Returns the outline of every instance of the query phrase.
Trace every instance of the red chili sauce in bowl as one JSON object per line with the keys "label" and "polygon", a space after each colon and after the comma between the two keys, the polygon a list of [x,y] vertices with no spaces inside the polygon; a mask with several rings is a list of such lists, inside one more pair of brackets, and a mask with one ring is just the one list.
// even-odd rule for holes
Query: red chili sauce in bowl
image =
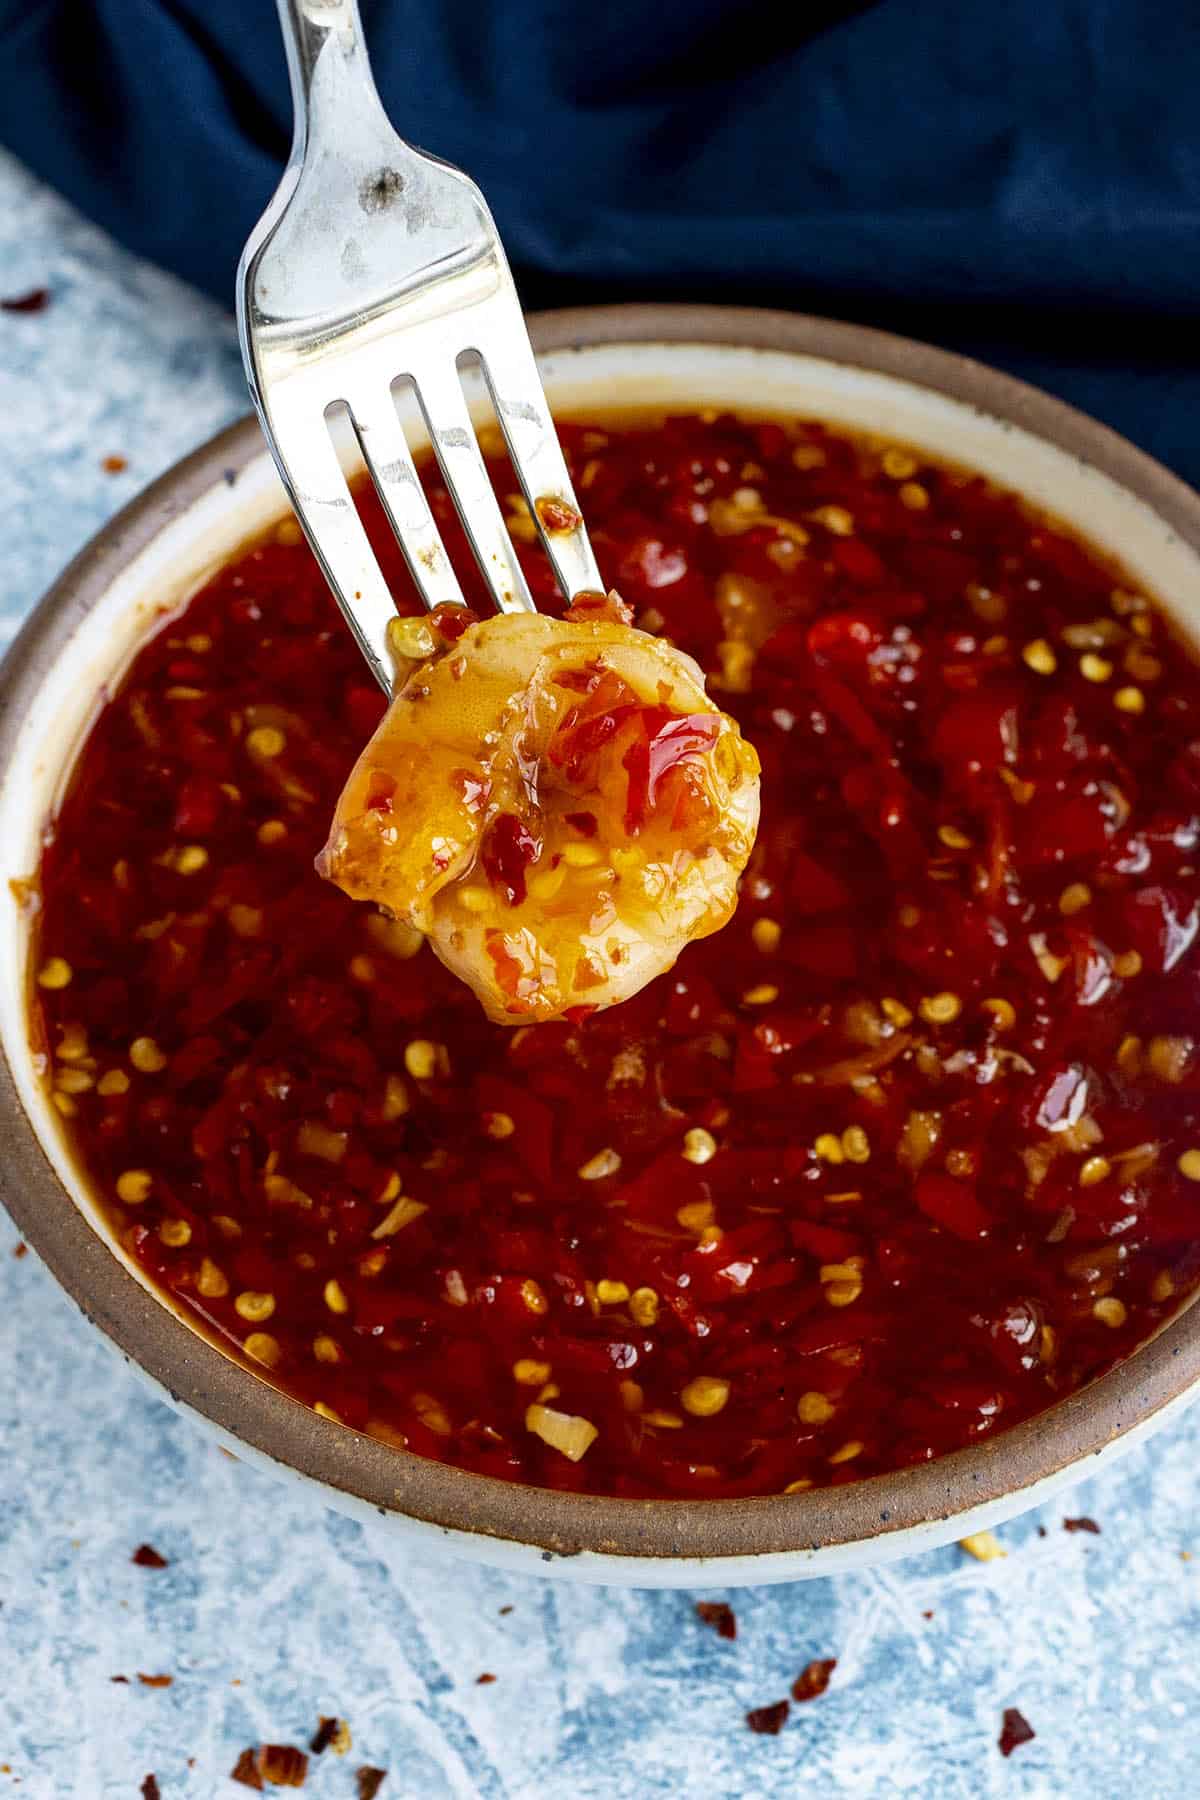
{"label": "red chili sauce in bowl", "polygon": [[[231,560],[144,648],[97,720],[46,843],[34,1011],[65,1132],[128,1250],[172,1297],[267,1378],[346,1426],[464,1468],[523,1482],[628,1496],[753,1496],[839,1482],[938,1456],[1024,1420],[1107,1369],[1155,1329],[1200,1274],[1200,911],[1200,674],[1148,601],[1099,556],[980,478],[815,426],[704,416],[563,433],[604,573],[652,630],[696,656],[763,761],[763,823],[735,918],[630,1002],[578,1022],[503,1029],[406,929],[349,900],[312,871],[341,785],[384,707],[293,523]],[[505,500],[539,604],[559,608],[527,511]],[[399,555],[372,502],[361,503],[403,609],[414,609]],[[440,482],[433,501],[460,568],[470,561]],[[494,458],[499,493],[516,484]]]}

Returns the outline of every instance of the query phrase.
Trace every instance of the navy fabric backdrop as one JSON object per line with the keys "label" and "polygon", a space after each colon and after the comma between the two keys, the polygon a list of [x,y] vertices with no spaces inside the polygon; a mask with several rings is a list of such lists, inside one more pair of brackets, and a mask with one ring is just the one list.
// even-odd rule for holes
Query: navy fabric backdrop
{"label": "navy fabric backdrop", "polygon": [[[1196,0],[885,0],[605,0],[362,0],[380,90],[401,133],[471,172],[490,198],[528,306],[611,298],[686,298],[779,304],[857,318],[971,351],[1052,389],[1111,423],[1200,483],[1200,6]],[[274,187],[291,132],[286,76],[272,0],[0,0],[0,140],[129,246],[187,276],[228,304],[240,245]]]}

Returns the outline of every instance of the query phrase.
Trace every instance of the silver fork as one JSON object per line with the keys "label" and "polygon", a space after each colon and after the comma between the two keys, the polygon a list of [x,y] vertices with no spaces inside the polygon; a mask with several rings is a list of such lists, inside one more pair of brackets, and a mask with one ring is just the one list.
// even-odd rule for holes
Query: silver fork
{"label": "silver fork", "polygon": [[[355,438],[424,604],[463,603],[463,593],[428,503],[400,420],[394,389],[406,377],[415,389],[435,455],[495,604],[503,612],[535,609],[490,482],[459,376],[463,356],[478,357],[522,491],[565,597],[602,585],[551,417],[503,248],[482,194],[463,173],[410,147],[391,128],[372,79],[356,0],[278,0],[296,113],[293,149],[277,193],[247,243],[238,272],[238,328],[250,391],[295,512],[372,669],[389,693],[394,679],[387,629],[396,607],[353,505],[329,425],[337,410],[348,411]],[[547,530],[539,504],[549,499],[563,502],[580,522],[571,529]]]}

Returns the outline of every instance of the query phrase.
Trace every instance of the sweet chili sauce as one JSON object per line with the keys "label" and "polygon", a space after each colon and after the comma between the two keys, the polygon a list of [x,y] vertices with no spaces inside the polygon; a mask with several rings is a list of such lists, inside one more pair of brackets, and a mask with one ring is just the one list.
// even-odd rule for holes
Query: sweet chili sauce
{"label": "sweet chili sauce", "polygon": [[[96,723],[45,847],[34,1019],[65,1130],[133,1256],[232,1350],[329,1417],[425,1455],[514,1480],[623,1495],[748,1496],[839,1482],[932,1457],[1005,1429],[1107,1369],[1166,1318],[1200,1271],[1200,910],[1200,674],[1148,602],[1112,566],[981,479],[818,427],[704,416],[563,434],[603,571],[650,629],[697,656],[764,762],[763,825],[734,920],[631,1002],[574,1024],[497,1028],[409,931],[350,901],[312,872],[338,790],[384,706],[292,522],[230,563],[148,642]],[[504,500],[539,605],[559,606],[527,511]],[[369,500],[363,510],[404,609],[414,605],[398,555]],[[461,569],[469,562],[440,482],[432,497]],[[493,458],[499,493],[516,485]]]}

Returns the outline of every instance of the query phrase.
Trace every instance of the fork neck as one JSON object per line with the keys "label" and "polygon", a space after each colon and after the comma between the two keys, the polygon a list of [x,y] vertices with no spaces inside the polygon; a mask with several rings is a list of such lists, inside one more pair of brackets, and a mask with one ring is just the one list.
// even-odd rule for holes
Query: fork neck
{"label": "fork neck", "polygon": [[335,55],[342,66],[343,77],[359,87],[363,100],[382,110],[369,62],[357,0],[277,0],[281,29],[284,40],[294,108],[293,164],[301,161],[307,148],[312,102],[318,67],[324,53]]}

